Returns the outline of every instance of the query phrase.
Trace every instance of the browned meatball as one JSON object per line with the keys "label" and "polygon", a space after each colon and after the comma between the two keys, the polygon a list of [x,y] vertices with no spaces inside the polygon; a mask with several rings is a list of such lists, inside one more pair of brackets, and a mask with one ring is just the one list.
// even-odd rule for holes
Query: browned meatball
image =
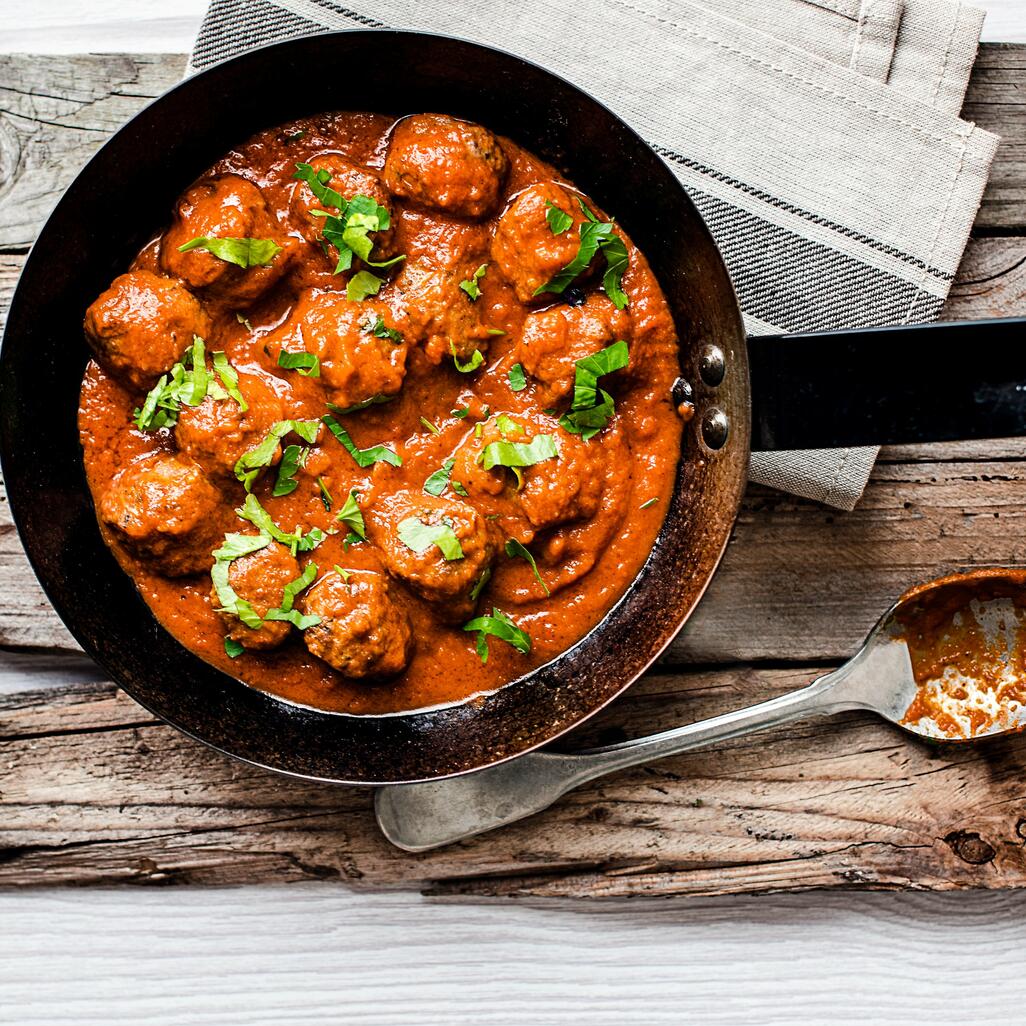
{"label": "browned meatball", "polygon": [[190,459],[171,455],[153,455],[131,464],[119,473],[100,502],[100,519],[129,553],[150,563],[154,569],[167,576],[182,576],[207,570],[213,562],[211,554],[222,540],[219,496],[198,465]]}
{"label": "browned meatball", "polygon": [[[371,541],[378,546],[387,569],[423,598],[437,604],[437,614],[444,619],[455,622],[464,619],[474,608],[469,594],[496,556],[497,540],[489,524],[478,511],[466,503],[411,491],[401,491],[388,496],[374,505],[370,518]],[[425,528],[448,527],[458,543],[461,553],[448,560],[439,544],[410,541],[417,536],[409,532]]]}
{"label": "browned meatball", "polygon": [[584,443],[579,436],[560,430],[558,434],[559,457],[541,462],[522,471],[524,483],[518,497],[521,510],[535,528],[541,530],[561,524],[593,517],[598,510],[606,484],[607,460],[606,447],[597,438]]}
{"label": "browned meatball", "polygon": [[496,137],[479,125],[436,114],[421,114],[402,119],[394,129],[384,167],[384,181],[393,194],[422,206],[458,216],[478,219],[488,214],[496,208],[509,163]]}
{"label": "browned meatball", "polygon": [[387,335],[387,329],[395,329],[395,319],[386,304],[371,300],[356,302],[348,300],[343,293],[310,290],[301,296],[286,323],[266,337],[265,343],[268,352],[275,361],[281,351],[294,352],[304,351],[318,355],[320,365],[318,381],[326,388],[330,401],[342,407],[348,407],[379,395],[392,396],[400,391],[405,374],[408,345]]}
{"label": "browned meatball", "polygon": [[[580,244],[579,225],[587,220],[573,194],[555,183],[547,182],[533,185],[519,193],[500,218],[492,241],[491,256],[511,284],[520,302],[551,301],[557,297],[547,292],[535,297],[536,291],[576,257]],[[546,218],[550,201],[572,218],[573,223],[569,229],[557,235],[553,234]]]}
{"label": "browned meatball", "polygon": [[619,310],[603,295],[594,292],[581,306],[556,305],[545,310],[527,314],[521,335],[515,346],[513,356],[529,374],[541,383],[540,402],[543,406],[554,405],[572,394],[575,380],[576,362],[594,354],[618,340],[630,340],[631,320],[627,312]]}
{"label": "browned meatball", "polygon": [[85,335],[101,363],[117,377],[133,388],[141,390],[150,388],[160,375],[168,371],[192,343],[195,334],[206,339],[211,329],[210,320],[200,302],[177,281],[142,270],[122,274],[88,307],[84,322]]}
{"label": "browned meatball", "polygon": [[[263,618],[271,608],[280,607],[286,585],[300,576],[301,570],[296,559],[285,546],[273,541],[265,547],[231,562],[228,573],[229,584],[238,596],[250,604],[257,615]],[[250,628],[232,613],[219,612],[229,638],[252,650],[265,650],[279,646],[289,635],[291,625],[286,621],[265,621],[259,628]],[[216,589],[211,589],[211,601],[216,609],[221,605]]]}
{"label": "browned meatball", "polygon": [[[186,192],[179,202],[174,221],[162,239],[160,258],[162,267],[194,289],[200,289],[225,304],[248,305],[275,283],[287,268],[296,243],[284,234],[268,209],[263,193],[256,185],[236,175],[225,175],[217,178],[201,181]],[[283,248],[268,265],[243,268],[222,259],[203,249],[180,252],[179,247],[200,236],[205,237],[270,239]]]}
{"label": "browned meatball", "polygon": [[[313,158],[308,162],[315,171],[326,170],[332,175],[326,184],[348,201],[357,195],[368,196],[391,212],[392,198],[375,173],[352,162],[340,154],[324,154]],[[290,203],[291,222],[310,243],[317,243],[322,237],[324,218],[310,214],[315,210],[325,210],[329,213],[338,213],[334,208],[323,207],[307,182],[297,181],[293,188]],[[370,234],[374,244],[371,256],[372,260],[385,260],[395,255],[394,227]]]}
{"label": "browned meatball", "polygon": [[[175,431],[179,449],[202,465],[205,471],[212,476],[232,477],[235,465],[241,456],[262,442],[276,422],[284,419],[285,411],[281,400],[262,376],[240,372],[238,386],[247,406],[245,412],[234,398],[216,399],[209,395],[196,407],[182,406]],[[280,445],[276,450],[271,462],[278,463],[281,451]]]}
{"label": "browned meatball", "polygon": [[383,574],[362,570],[347,572],[347,580],[334,570],[324,575],[302,600],[303,609],[309,615],[320,616],[321,623],[304,631],[304,640],[310,652],[349,678],[377,678],[393,676],[401,672],[409,662],[413,648],[412,630],[407,615],[396,603],[390,592],[388,580]]}

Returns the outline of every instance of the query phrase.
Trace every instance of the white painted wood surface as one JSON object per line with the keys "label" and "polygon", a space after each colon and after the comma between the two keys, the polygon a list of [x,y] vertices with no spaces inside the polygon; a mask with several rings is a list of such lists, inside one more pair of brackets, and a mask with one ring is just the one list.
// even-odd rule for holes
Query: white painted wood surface
{"label": "white painted wood surface", "polygon": [[[287,1024],[332,1023],[505,1026],[543,1024],[785,1024],[1002,1024],[1021,1021],[1026,990],[1020,955],[1026,940],[1026,894],[815,894],[617,907],[434,904],[412,894],[365,894],[319,885],[188,891],[40,891],[0,894],[0,1023],[4,1026],[146,1024]],[[0,0],[0,52],[186,51],[199,23],[206,0]],[[1026,42],[1026,0],[980,0],[989,12],[984,39]],[[48,657],[0,657],[0,689],[57,679],[68,671]]]}

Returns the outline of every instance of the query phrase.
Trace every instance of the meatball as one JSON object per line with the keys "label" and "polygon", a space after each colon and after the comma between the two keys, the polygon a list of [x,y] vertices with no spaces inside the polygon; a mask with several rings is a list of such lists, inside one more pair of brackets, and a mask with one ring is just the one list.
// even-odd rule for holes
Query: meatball
{"label": "meatball", "polygon": [[598,512],[606,484],[607,454],[605,445],[597,439],[585,443],[579,436],[560,430],[558,438],[559,458],[540,462],[523,470],[524,484],[518,495],[520,508],[535,529],[542,530],[562,524],[591,518]]}
{"label": "meatball", "polygon": [[[391,196],[375,173],[352,162],[338,154],[323,154],[308,161],[315,171],[326,170],[332,175],[326,184],[348,200],[357,195],[368,196],[391,212]],[[293,187],[290,204],[291,221],[298,231],[311,243],[318,243],[322,236],[324,219],[310,213],[315,210],[325,210],[334,214],[333,208],[324,208],[306,181],[297,181]],[[388,259],[395,254],[394,228],[371,234],[374,245],[371,256],[374,260]]]}
{"label": "meatball", "polygon": [[121,275],[88,307],[84,322],[85,336],[101,363],[117,377],[134,389],[148,390],[160,375],[169,371],[192,343],[194,335],[206,338],[211,330],[210,320],[200,302],[177,281],[140,270]]}
{"label": "meatball", "polygon": [[[464,619],[474,610],[470,592],[494,560],[497,550],[497,540],[487,520],[472,506],[456,500],[437,498],[420,492],[403,491],[387,496],[374,505],[370,522],[371,540],[380,550],[385,567],[424,599],[438,604],[437,613],[444,619],[454,622]],[[446,527],[459,544],[460,554],[448,559],[437,543],[423,541],[423,527],[434,528]]]}
{"label": "meatball", "polygon": [[[284,235],[268,209],[264,196],[256,185],[236,175],[225,175],[199,182],[186,192],[179,202],[174,221],[163,237],[160,256],[161,265],[167,272],[180,278],[193,289],[201,289],[224,304],[248,305],[275,283],[287,269],[295,242]],[[270,239],[282,247],[267,266],[241,267],[222,259],[201,248],[180,253],[179,248],[197,237]]]}
{"label": "meatball", "polygon": [[343,293],[310,291],[301,296],[285,324],[265,338],[266,350],[276,360],[281,351],[294,352],[305,351],[317,355],[320,362],[318,380],[327,391],[329,400],[342,407],[349,407],[379,395],[390,396],[400,392],[405,374],[408,346],[387,333],[397,330],[391,310],[383,303],[372,300],[357,302],[348,300]]}
{"label": "meatball", "polygon": [[147,562],[165,576],[183,576],[208,570],[212,562],[212,552],[222,540],[219,495],[195,462],[185,457],[161,454],[149,456],[130,465],[119,473],[100,502],[100,519],[130,554]]}
{"label": "meatball", "polygon": [[631,320],[627,312],[620,310],[603,295],[594,292],[579,306],[556,305],[545,310],[528,314],[513,353],[514,360],[521,363],[525,371],[541,383],[540,403],[544,406],[554,405],[573,394],[576,362],[594,354],[618,340],[630,338]]}
{"label": "meatball", "polygon": [[[257,615],[263,618],[271,608],[279,607],[283,599],[285,586],[300,576],[301,570],[296,559],[285,546],[273,541],[265,547],[231,562],[228,572],[229,584],[238,596],[250,604]],[[279,646],[289,635],[291,625],[286,621],[266,621],[258,628],[250,628],[232,613],[219,612],[229,638],[252,650],[265,650]],[[216,609],[221,605],[216,589],[211,589],[211,601]]]}
{"label": "meatball", "polygon": [[[240,372],[238,387],[247,405],[245,411],[234,398],[216,399],[209,394],[197,407],[181,407],[175,431],[178,448],[195,460],[212,476],[233,477],[234,467],[241,456],[262,442],[276,422],[284,419],[285,411],[281,400],[261,376]],[[271,462],[277,464],[281,451],[279,445]]]}
{"label": "meatball", "polygon": [[[500,217],[492,242],[491,251],[493,259],[514,288],[518,299],[525,304],[534,300],[552,300],[556,295],[544,293],[536,297],[535,292],[577,256],[580,244],[579,225],[587,220],[574,194],[552,182],[534,184],[520,193]],[[557,235],[553,233],[546,218],[550,202],[572,218],[573,223],[569,229]]]}
{"label": "meatball", "polygon": [[349,678],[379,678],[397,675],[407,666],[413,650],[413,635],[408,617],[392,597],[386,576],[375,571],[349,571],[344,579],[336,570],[325,574],[301,601],[305,613],[321,617],[321,623],[304,631],[304,640],[310,652]]}
{"label": "meatball", "polygon": [[495,211],[509,163],[497,138],[479,125],[436,114],[421,114],[402,119],[394,129],[384,167],[384,182],[393,194],[423,207],[462,217],[479,219]]}

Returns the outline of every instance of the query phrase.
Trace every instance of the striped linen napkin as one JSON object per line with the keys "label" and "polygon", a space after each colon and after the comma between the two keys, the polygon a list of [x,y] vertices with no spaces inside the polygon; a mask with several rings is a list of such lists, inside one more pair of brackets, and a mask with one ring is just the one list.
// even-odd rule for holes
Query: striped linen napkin
{"label": "striped linen napkin", "polygon": [[[695,202],[724,253],[751,334],[919,322],[937,319],[963,253],[999,140],[958,117],[982,26],[983,12],[946,0],[668,0],[481,0],[453,4],[452,0],[351,0],[212,0],[193,52],[189,70],[199,70],[254,46],[327,29],[386,27],[432,31],[492,44],[542,64],[592,92],[633,126],[671,166]],[[866,447],[752,455],[751,479],[844,509],[852,509],[864,488],[878,450]]]}

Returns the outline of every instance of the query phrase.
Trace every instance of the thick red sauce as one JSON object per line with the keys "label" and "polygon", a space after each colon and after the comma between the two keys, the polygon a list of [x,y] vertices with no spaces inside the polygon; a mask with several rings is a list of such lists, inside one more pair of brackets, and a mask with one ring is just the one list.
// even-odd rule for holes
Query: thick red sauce
{"label": "thick red sauce", "polygon": [[[665,300],[645,260],[619,228],[630,258],[622,284],[630,302],[622,317],[604,309],[631,350],[630,366],[600,383],[615,396],[616,412],[608,426],[583,449],[557,425],[570,397],[554,401],[544,382],[528,373],[526,389],[513,391],[508,378],[530,317],[567,303],[556,294],[522,299],[496,259],[492,242],[504,211],[535,183],[562,183],[570,197],[578,195],[553,169],[508,140],[499,141],[509,166],[492,209],[470,217],[441,212],[416,195],[386,197],[392,220],[391,251],[407,259],[380,274],[386,282],[372,302],[384,304],[408,345],[402,388],[390,402],[338,418],[360,448],[388,443],[403,460],[399,468],[380,462],[362,469],[331,435],[322,430],[291,495],[272,497],[276,466],[261,474],[252,490],[277,525],[336,530],[338,508],[353,489],[368,523],[369,542],[344,548],[344,528],[298,562],[316,562],[321,575],[333,566],[384,573],[375,511],[400,489],[421,492],[426,479],[500,412],[559,438],[561,451],[585,453],[584,482],[591,478],[602,495],[594,512],[534,530],[523,517],[513,474],[499,467],[499,494],[473,492],[462,500],[482,514],[498,541],[490,580],[477,600],[475,616],[499,606],[531,637],[528,655],[492,637],[486,665],[475,651],[474,639],[401,579],[391,579],[389,593],[412,627],[412,654],[404,671],[387,679],[349,678],[309,651],[295,628],[280,647],[228,657],[225,650],[226,621],[212,600],[209,572],[167,577],[162,566],[133,548],[101,517],[103,535],[156,617],[186,648],[252,686],[317,708],[363,714],[391,713],[458,701],[498,687],[567,650],[593,627],[635,578],[655,539],[670,500],[681,441],[681,417],[671,401],[671,386],[678,372],[678,340]],[[298,121],[264,132],[227,154],[200,181],[235,174],[259,187],[288,270],[264,289],[256,279],[262,268],[233,272],[254,282],[227,297],[212,286],[185,283],[209,317],[206,351],[223,350],[235,369],[266,382],[290,418],[319,418],[327,412],[324,378],[308,378],[276,365],[277,351],[290,348],[290,319],[310,305],[340,298],[352,273],[333,274],[336,254],[316,242],[318,223],[296,205],[295,164],[338,153],[376,177],[382,176],[395,127],[391,118],[373,114],[339,113]],[[98,508],[120,472],[153,454],[177,452],[176,429],[138,430],[132,419],[155,375],[133,375],[102,351],[84,375],[79,425],[89,483]],[[446,332],[421,329],[425,320],[462,302],[475,319],[484,364],[472,373],[459,373],[445,349]],[[171,235],[155,238],[139,255],[132,268],[175,279],[170,244],[199,233],[180,208]],[[247,496],[238,480],[212,479],[220,497],[218,532],[255,532],[232,512]],[[546,597],[525,560],[508,557],[501,546],[511,535],[527,543],[552,596]],[[604,303],[601,257],[575,285],[596,309]],[[452,285],[486,262],[476,304]],[[323,504],[318,477],[334,499],[330,513]],[[523,237],[550,240],[533,224]],[[588,199],[591,210],[603,221],[608,216]],[[471,414],[461,419],[449,412],[466,407]],[[559,340],[544,340],[559,358]]]}

